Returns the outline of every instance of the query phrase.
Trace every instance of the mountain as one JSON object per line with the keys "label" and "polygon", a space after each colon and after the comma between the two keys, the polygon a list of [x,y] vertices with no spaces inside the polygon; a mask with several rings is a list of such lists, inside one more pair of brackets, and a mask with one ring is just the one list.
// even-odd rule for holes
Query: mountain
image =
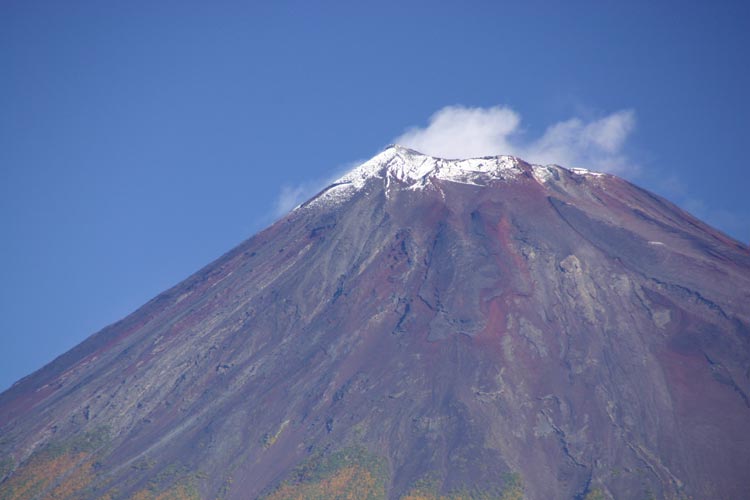
{"label": "mountain", "polygon": [[107,327],[0,395],[0,499],[289,499],[293,498],[484,499],[740,499],[750,490],[750,250],[659,197],[614,176],[555,166],[538,166],[507,156],[459,160],[437,159],[394,145],[343,177],[285,217],[117,323]]}

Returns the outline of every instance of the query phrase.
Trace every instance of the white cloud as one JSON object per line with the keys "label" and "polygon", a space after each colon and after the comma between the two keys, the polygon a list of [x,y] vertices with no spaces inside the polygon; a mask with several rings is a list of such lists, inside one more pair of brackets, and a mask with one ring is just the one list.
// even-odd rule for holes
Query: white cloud
{"label": "white cloud", "polygon": [[350,162],[338,167],[333,174],[325,178],[320,178],[304,182],[294,185],[286,185],[282,186],[276,201],[273,213],[273,217],[277,218],[283,216],[302,203],[308,200],[324,188],[334,182],[346,173],[357,166],[365,162],[367,160],[359,160],[354,162]]}
{"label": "white cloud", "polygon": [[633,172],[638,169],[623,152],[624,145],[635,126],[635,113],[630,110],[621,110],[597,120],[587,122],[579,118],[573,118],[549,126],[541,137],[531,140],[524,138],[520,128],[521,118],[518,113],[508,107],[473,108],[458,106],[448,106],[434,113],[426,127],[413,127],[393,141],[432,156],[451,158],[460,158],[506,154],[518,156],[530,162],[543,164],[554,163],[569,167],[581,167],[620,174]]}
{"label": "white cloud", "polygon": [[281,187],[281,191],[278,196],[276,202],[274,212],[275,216],[280,216],[288,212],[304,201],[306,196],[310,190],[309,183],[304,183],[299,185],[293,186],[286,185]]}
{"label": "white cloud", "polygon": [[[510,154],[536,164],[556,164],[568,167],[579,167],[633,177],[637,174],[650,179],[663,193],[700,218],[746,241],[750,238],[750,215],[710,207],[700,200],[689,196],[687,187],[682,177],[652,170],[640,172],[638,166],[626,155],[625,148],[627,140],[635,128],[635,113],[631,110],[621,110],[595,120],[586,120],[576,117],[550,125],[540,137],[530,138],[524,134],[519,113],[507,107],[474,108],[461,106],[447,106],[434,113],[425,127],[413,127],[392,141],[430,155],[446,158],[461,158]],[[273,217],[280,217],[362,162],[358,161],[343,165],[331,176],[282,187],[274,208]]]}
{"label": "white cloud", "polygon": [[431,116],[429,125],[425,128],[413,127],[393,141],[432,156],[448,158],[461,158],[507,154],[502,152],[510,149],[509,136],[517,131],[521,117],[513,110],[503,107],[481,108],[470,108],[459,106],[449,106],[443,108]]}
{"label": "white cloud", "polygon": [[[541,137],[531,140],[523,137],[520,114],[507,107],[474,108],[461,106],[446,106],[432,115],[426,127],[413,127],[392,141],[430,155],[447,158],[462,158],[508,154],[517,156],[529,162],[543,164],[553,163],[568,167],[579,167],[620,174],[636,172],[637,168],[623,152],[623,147],[635,124],[635,114],[629,110],[619,111],[597,120],[590,121],[574,118],[549,126]],[[280,217],[310,198],[323,188],[363,161],[343,165],[331,176],[282,187],[276,201],[272,216]]]}

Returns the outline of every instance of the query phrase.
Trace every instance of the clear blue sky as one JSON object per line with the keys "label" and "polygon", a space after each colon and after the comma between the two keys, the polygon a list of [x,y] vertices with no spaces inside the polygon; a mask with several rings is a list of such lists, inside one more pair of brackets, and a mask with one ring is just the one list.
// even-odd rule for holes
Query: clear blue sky
{"label": "clear blue sky", "polygon": [[371,156],[411,126],[425,126],[433,113],[449,104],[477,107],[508,106],[522,115],[524,135],[539,137],[549,125],[578,116],[587,121],[627,108],[633,112],[637,122],[623,149],[642,169],[635,181],[693,210],[734,237],[749,242],[747,135],[750,130],[750,8],[742,1],[391,2],[65,1],[3,0],[0,11],[0,389],[45,364],[92,333],[123,316],[271,222],[281,189],[317,182],[353,161]]}

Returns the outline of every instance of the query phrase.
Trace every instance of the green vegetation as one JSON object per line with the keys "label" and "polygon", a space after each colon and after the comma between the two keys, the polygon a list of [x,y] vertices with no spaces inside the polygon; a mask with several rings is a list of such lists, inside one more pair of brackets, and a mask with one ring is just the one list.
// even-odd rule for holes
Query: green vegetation
{"label": "green vegetation", "polygon": [[42,451],[52,454],[54,456],[59,456],[63,454],[92,453],[101,451],[110,441],[110,432],[108,427],[104,426],[94,428],[90,431],[59,441],[49,443]]}
{"label": "green vegetation", "polygon": [[[441,481],[435,476],[430,476],[416,482],[406,495],[400,498],[403,500],[499,500],[507,498],[504,495],[507,487],[500,492],[496,491],[486,491],[475,488],[463,488],[444,494],[440,493],[440,487]],[[517,497],[510,496],[512,499]]]}
{"label": "green vegetation", "polygon": [[203,472],[193,472],[188,465],[181,463],[171,463],[158,469],[158,463],[152,459],[142,459],[133,466],[136,470],[146,471],[153,469],[157,469],[159,473],[151,474],[146,486],[135,493],[129,500],[201,500],[198,487],[199,482],[208,476]]}
{"label": "green vegetation", "polygon": [[591,490],[585,495],[584,500],[605,500],[606,498],[603,492],[599,488],[595,488]]}
{"label": "green vegetation", "polygon": [[505,475],[503,479],[503,485],[504,483],[501,500],[523,500],[524,496],[523,491],[523,482],[519,473],[512,472]]}
{"label": "green vegetation", "polygon": [[307,500],[349,499],[356,500],[378,500],[386,498],[386,485],[388,477],[387,468],[383,460],[371,454],[361,447],[350,447],[328,455],[317,455],[307,460],[292,473],[291,478],[283,483],[272,493],[266,496],[265,500],[289,500],[303,498]]}
{"label": "green vegetation", "polygon": [[[371,454],[362,447],[352,447],[327,455],[319,454],[309,459],[294,470],[289,479],[285,481],[274,491],[265,497],[264,500],[321,500],[325,499],[382,500],[386,498],[386,486],[389,481],[389,474],[384,460]],[[401,500],[523,500],[524,496],[521,476],[516,473],[508,473],[502,478],[503,486],[501,490],[483,491],[473,487],[465,488],[445,494],[440,493],[442,481],[436,474],[429,475],[417,481],[409,491]]]}
{"label": "green vegetation", "polygon": [[138,492],[133,495],[129,500],[201,500],[201,496],[192,481],[189,479],[176,484],[165,490],[157,493],[149,489],[145,489]]}
{"label": "green vegetation", "polygon": [[103,449],[110,440],[108,428],[100,427],[88,432],[60,441],[50,443],[34,453],[14,471],[14,474],[0,484],[0,500],[23,500],[43,495],[43,498],[66,499],[82,498],[82,493],[90,487],[94,479],[95,454]]}

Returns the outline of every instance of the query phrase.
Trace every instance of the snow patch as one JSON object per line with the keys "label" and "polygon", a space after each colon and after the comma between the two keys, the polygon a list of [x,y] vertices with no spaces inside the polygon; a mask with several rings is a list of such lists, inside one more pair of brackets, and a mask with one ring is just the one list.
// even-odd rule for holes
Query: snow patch
{"label": "snow patch", "polygon": [[599,172],[590,171],[590,170],[583,168],[570,168],[569,170],[576,174],[581,175],[588,175],[597,177],[601,177],[606,175],[606,174]]}
{"label": "snow patch", "polygon": [[556,177],[555,166],[549,165],[545,166],[537,165],[532,165],[532,173],[536,180],[542,183],[546,183],[555,179]]}

